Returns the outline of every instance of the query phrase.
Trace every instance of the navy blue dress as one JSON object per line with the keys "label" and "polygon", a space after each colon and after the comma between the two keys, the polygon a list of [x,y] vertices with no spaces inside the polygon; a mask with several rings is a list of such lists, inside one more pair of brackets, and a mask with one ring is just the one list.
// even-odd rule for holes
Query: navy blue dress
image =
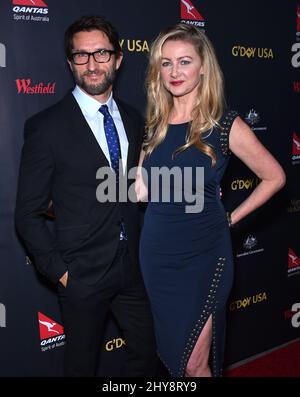
{"label": "navy blue dress", "polygon": [[[153,187],[149,181],[149,202],[146,210],[140,243],[140,259],[142,272],[152,308],[158,351],[159,356],[171,375],[177,377],[184,376],[187,363],[204,325],[212,313],[213,326],[212,345],[210,353],[210,366],[213,376],[221,376],[224,350],[226,304],[233,280],[233,260],[230,234],[225,212],[220,197],[220,182],[229,160],[228,137],[232,123],[238,113],[231,111],[224,115],[221,122],[224,129],[214,128],[206,134],[204,141],[212,146],[216,155],[216,165],[211,168],[211,158],[194,147],[172,156],[175,151],[185,143],[188,123],[169,126],[165,140],[146,158],[143,164],[149,175],[153,167],[179,167],[182,171],[188,166],[195,172],[196,167],[204,167],[204,206],[202,212],[192,213],[185,212],[187,203],[184,199],[184,182],[182,185],[183,201],[179,202],[171,194],[171,200],[165,203],[161,196],[153,201]],[[196,191],[198,181],[194,173],[192,190]],[[163,190],[165,186],[160,183],[159,187]],[[171,190],[174,185],[171,178]]]}

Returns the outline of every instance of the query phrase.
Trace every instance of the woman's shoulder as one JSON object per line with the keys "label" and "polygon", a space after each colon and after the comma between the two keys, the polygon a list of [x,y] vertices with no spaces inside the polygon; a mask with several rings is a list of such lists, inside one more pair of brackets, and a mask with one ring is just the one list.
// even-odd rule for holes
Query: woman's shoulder
{"label": "woman's shoulder", "polygon": [[236,110],[231,109],[227,109],[223,114],[220,120],[219,121],[218,133],[222,154],[226,157],[231,154],[230,150],[229,149],[229,136],[233,122],[239,116],[239,112]]}

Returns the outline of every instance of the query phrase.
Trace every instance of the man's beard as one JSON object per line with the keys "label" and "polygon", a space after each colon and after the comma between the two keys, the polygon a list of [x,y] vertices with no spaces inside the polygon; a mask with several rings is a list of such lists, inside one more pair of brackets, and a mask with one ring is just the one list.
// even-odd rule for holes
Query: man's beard
{"label": "man's beard", "polygon": [[[81,77],[79,74],[76,70],[73,70],[74,76],[75,81],[77,85],[90,95],[95,96],[104,94],[110,87],[113,83],[115,79],[116,75],[116,69],[113,67],[112,69],[104,73],[97,70],[95,71],[86,71]],[[99,74],[103,74],[103,81],[97,84],[88,84],[84,78],[84,76],[89,75],[101,75]]]}

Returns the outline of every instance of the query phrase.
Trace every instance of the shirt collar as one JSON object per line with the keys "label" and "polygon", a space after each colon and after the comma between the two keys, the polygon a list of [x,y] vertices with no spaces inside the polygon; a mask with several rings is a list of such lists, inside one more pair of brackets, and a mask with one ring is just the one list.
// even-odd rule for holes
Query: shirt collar
{"label": "shirt collar", "polygon": [[107,105],[110,113],[112,114],[113,110],[113,96],[112,91],[108,99],[105,103],[101,103],[90,96],[80,89],[78,85],[77,84],[72,92],[80,107],[88,116],[93,117],[97,114],[101,105]]}

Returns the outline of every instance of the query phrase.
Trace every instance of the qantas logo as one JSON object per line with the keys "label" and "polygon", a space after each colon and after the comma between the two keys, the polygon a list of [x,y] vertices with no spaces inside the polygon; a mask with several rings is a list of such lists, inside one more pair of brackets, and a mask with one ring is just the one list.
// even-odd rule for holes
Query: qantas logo
{"label": "qantas logo", "polygon": [[296,133],[293,133],[292,148],[292,164],[295,165],[300,164],[300,140]]}
{"label": "qantas logo", "polygon": [[297,31],[300,31],[300,6],[297,6],[297,20],[296,25]]}
{"label": "qantas logo", "polygon": [[300,93],[300,81],[294,81],[293,84],[293,90],[298,93]]}
{"label": "qantas logo", "polygon": [[293,145],[292,154],[295,155],[300,155],[300,140],[296,134],[295,132],[293,135]]}
{"label": "qantas logo", "polygon": [[300,163],[300,140],[297,134],[294,132],[293,136],[292,151],[292,164],[295,165]]}
{"label": "qantas logo", "polygon": [[290,276],[296,274],[300,272],[300,260],[294,251],[290,248],[289,247],[288,256],[288,276]]}
{"label": "qantas logo", "polygon": [[13,17],[15,21],[23,20],[24,21],[30,21],[49,22],[48,11],[48,5],[44,1],[40,0],[12,0],[12,5],[13,5],[12,9],[14,13]]}
{"label": "qantas logo", "polygon": [[289,268],[293,268],[299,266],[300,266],[300,260],[291,248],[289,248],[288,259],[288,266]]}
{"label": "qantas logo", "polygon": [[13,5],[17,5],[41,7],[47,7],[47,5],[44,1],[40,0],[14,0],[12,1]]}
{"label": "qantas logo", "polygon": [[38,312],[38,316],[40,336],[40,340],[41,340],[40,344],[42,352],[58,347],[65,345],[65,338],[64,329],[62,326],[52,319],[40,312]]}
{"label": "qantas logo", "polygon": [[53,320],[40,312],[38,312],[38,317],[40,332],[40,339],[42,340],[48,338],[50,338],[56,335],[60,335],[64,334],[64,328]]}
{"label": "qantas logo", "polygon": [[205,22],[203,17],[194,6],[190,0],[181,0],[180,4],[181,8],[181,22],[184,23],[194,25],[199,27],[203,27],[205,26]]}
{"label": "qantas logo", "polygon": [[204,21],[204,19],[200,13],[195,8],[190,0],[181,0],[181,18],[186,19],[190,19]]}

